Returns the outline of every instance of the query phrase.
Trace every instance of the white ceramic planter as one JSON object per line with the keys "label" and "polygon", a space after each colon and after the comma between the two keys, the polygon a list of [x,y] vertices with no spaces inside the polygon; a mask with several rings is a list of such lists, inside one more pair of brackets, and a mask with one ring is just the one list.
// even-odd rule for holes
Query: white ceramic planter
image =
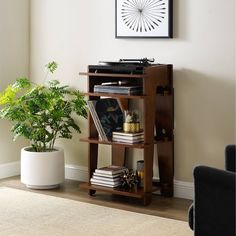
{"label": "white ceramic planter", "polygon": [[28,151],[30,147],[26,147],[21,149],[21,182],[25,184],[28,188],[39,189],[50,189],[55,188],[59,186],[59,184],[63,183],[65,178],[65,173],[64,150],[61,148],[55,147],[56,150],[52,152],[34,152]]}

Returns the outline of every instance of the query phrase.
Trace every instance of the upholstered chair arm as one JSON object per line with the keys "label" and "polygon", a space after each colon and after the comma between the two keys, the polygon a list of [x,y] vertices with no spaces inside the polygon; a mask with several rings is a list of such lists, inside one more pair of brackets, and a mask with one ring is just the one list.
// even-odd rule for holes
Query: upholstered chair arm
{"label": "upholstered chair arm", "polygon": [[225,166],[226,170],[234,172],[236,172],[236,165],[235,161],[236,157],[236,145],[228,145],[227,147],[226,145],[225,152]]}
{"label": "upholstered chair arm", "polygon": [[226,171],[204,166],[199,166],[194,169],[195,194],[194,195],[194,228],[195,236],[220,236],[224,235],[231,236],[235,236],[236,231],[235,230],[235,180],[236,174],[230,171]]}

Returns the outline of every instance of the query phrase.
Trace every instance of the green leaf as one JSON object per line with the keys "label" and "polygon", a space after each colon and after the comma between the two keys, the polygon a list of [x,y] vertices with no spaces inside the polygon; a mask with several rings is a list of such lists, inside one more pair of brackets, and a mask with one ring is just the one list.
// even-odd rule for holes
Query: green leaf
{"label": "green leaf", "polygon": [[12,87],[17,89],[30,88],[31,84],[30,80],[26,78],[20,78],[16,79],[16,81],[13,85]]}
{"label": "green leaf", "polygon": [[46,65],[46,67],[51,73],[55,73],[54,72],[57,68],[58,64],[54,61],[51,62]]}
{"label": "green leaf", "polygon": [[55,86],[59,85],[60,82],[57,80],[50,80],[47,82],[49,87],[57,87]]}

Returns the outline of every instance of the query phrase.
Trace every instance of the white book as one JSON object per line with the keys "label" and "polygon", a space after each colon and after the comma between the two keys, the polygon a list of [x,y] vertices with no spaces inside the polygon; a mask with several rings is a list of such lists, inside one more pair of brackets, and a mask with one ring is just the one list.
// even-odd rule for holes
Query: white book
{"label": "white book", "polygon": [[144,139],[131,140],[119,138],[112,138],[112,141],[116,142],[127,143],[134,144],[135,143],[139,143],[144,141]]}
{"label": "white book", "polygon": [[95,180],[99,180],[113,183],[118,182],[120,181],[120,177],[119,176],[115,178],[104,177],[93,175],[92,179]]}
{"label": "white book", "polygon": [[121,185],[121,182],[112,183],[96,180],[95,180],[91,178],[90,182],[92,183],[90,184],[96,184],[104,186],[115,187]]}
{"label": "white book", "polygon": [[111,165],[110,166],[102,167],[98,169],[95,170],[96,173],[101,173],[109,175],[113,175],[124,172],[127,168],[123,166],[119,166]]}
{"label": "white book", "polygon": [[121,181],[120,180],[113,182],[108,181],[104,180],[94,179],[93,177],[89,180],[92,182],[102,183],[110,185],[112,185],[112,186],[120,183]]}
{"label": "white book", "polygon": [[112,139],[118,139],[131,140],[131,141],[134,140],[144,140],[144,135],[136,136],[132,137],[132,136],[116,135],[114,135],[113,134]]}
{"label": "white book", "polygon": [[112,132],[113,136],[116,135],[130,137],[132,137],[144,135],[144,131],[137,132],[133,133],[129,133],[123,132],[114,131]]}
{"label": "white book", "polygon": [[93,175],[93,176],[100,177],[104,177],[112,179],[119,177],[120,177],[121,173],[116,174],[112,175],[103,173],[98,173],[94,172]]}
{"label": "white book", "polygon": [[91,181],[91,184],[96,185],[107,187],[114,188],[119,186],[122,184],[118,184],[114,186],[109,185],[101,183],[96,183],[98,182],[92,183]]}

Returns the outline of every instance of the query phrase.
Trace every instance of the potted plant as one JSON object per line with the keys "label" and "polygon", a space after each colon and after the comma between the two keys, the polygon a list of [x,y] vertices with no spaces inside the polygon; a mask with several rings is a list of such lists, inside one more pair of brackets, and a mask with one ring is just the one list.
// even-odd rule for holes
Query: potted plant
{"label": "potted plant", "polygon": [[[8,86],[0,95],[0,118],[9,120],[13,123],[12,130],[14,137],[14,141],[18,136],[22,136],[30,141],[30,146],[21,149],[21,181],[30,188],[47,189],[56,187],[64,181],[64,154],[63,149],[55,146],[56,139],[61,138],[71,139],[73,130],[81,132],[79,125],[75,121],[75,115],[86,118],[87,117],[86,104],[84,97],[79,91],[68,86],[61,86],[58,80],[50,80],[45,84],[36,84],[32,82],[27,78],[18,78],[14,84]],[[45,65],[49,73],[53,73],[57,68],[57,62],[52,62]]]}

